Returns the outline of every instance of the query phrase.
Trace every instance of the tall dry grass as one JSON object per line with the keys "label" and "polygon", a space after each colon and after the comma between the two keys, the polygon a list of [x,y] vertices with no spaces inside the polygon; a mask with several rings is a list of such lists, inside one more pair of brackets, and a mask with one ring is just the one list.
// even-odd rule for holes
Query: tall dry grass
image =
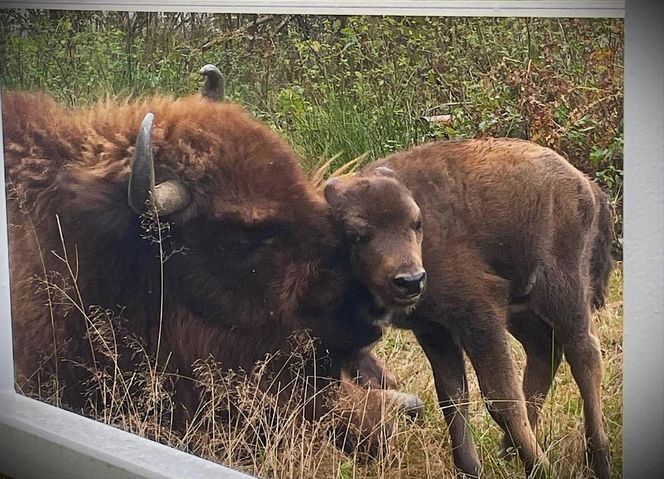
{"label": "tall dry grass", "polygon": [[[308,384],[304,374],[310,343],[305,340],[290,364],[302,366],[301,373],[293,375],[300,383],[285,402],[265,393],[265,382],[272,380],[270,364],[274,357],[261,361],[250,373],[228,372],[212,358],[201,358],[194,366],[194,378],[184,378],[168,369],[169,356],[158,359],[150,353],[141,339],[130,332],[122,312],[86,304],[77,285],[79,268],[76,251],[65,244],[65,233],[61,231],[62,251],[50,252],[64,267],[65,274],[44,270],[44,277],[35,278],[36,287],[48,291],[49,305],[77,312],[85,327],[92,360],[78,365],[86,375],[87,402],[83,413],[97,420],[264,478],[437,478],[453,476],[451,449],[445,423],[438,407],[430,367],[413,334],[390,328],[375,349],[401,381],[401,390],[419,395],[426,403],[425,415],[413,421],[384,405],[385,420],[374,437],[380,444],[376,458],[370,460],[360,447],[348,455],[336,447],[351,437],[343,428],[349,409],[360,415],[365,414],[363,398],[355,399],[353,404],[342,401],[318,422],[304,421],[305,396],[297,392]],[[555,478],[574,478],[589,475],[582,461],[584,446],[582,401],[567,365],[563,363],[542,412],[538,435],[552,464]],[[606,422],[612,449],[614,478],[622,476],[622,271],[619,266],[613,274],[606,307],[595,314],[594,319],[601,342],[604,359],[603,399]],[[502,433],[484,408],[472,369],[468,363],[471,380],[471,425],[484,467],[484,478],[504,478],[523,475],[519,462],[496,459],[495,451]],[[200,403],[183,432],[173,428],[173,388],[184,379],[193,381],[200,394]],[[33,379],[39,382],[36,396],[55,405],[62,404],[60,379],[38,371]],[[146,239],[158,243],[162,263],[168,256],[162,248],[169,229],[154,217],[146,220]],[[524,359],[521,347],[515,340],[514,347],[519,367],[523,369]]]}

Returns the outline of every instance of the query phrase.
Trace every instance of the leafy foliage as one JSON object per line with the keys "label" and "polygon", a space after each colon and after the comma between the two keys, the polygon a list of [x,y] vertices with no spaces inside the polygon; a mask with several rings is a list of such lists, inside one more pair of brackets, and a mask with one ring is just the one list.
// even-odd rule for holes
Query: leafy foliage
{"label": "leafy foliage", "polygon": [[[622,211],[623,22],[615,19],[561,19],[326,16],[97,12],[52,12],[5,10],[0,13],[2,61],[0,74],[6,87],[46,90],[72,105],[93,101],[106,94],[189,93],[199,88],[198,68],[207,63],[216,63],[226,77],[228,98],[240,102],[291,140],[308,169],[319,163],[319,159],[340,153],[333,168],[366,153],[368,161],[431,139],[494,136],[527,138],[554,149],[597,180],[609,191],[616,214],[616,237],[621,237]],[[452,115],[449,124],[430,123],[422,118],[442,114]]]}

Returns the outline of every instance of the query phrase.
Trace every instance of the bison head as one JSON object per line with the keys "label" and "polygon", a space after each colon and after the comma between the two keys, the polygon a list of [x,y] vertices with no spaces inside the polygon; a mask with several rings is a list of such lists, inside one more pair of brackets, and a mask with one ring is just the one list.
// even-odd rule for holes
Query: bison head
{"label": "bison head", "polygon": [[[94,151],[95,171],[84,160],[61,171],[59,179],[62,190],[68,192],[63,226],[72,243],[91,245],[80,253],[86,264],[98,263],[102,248],[112,259],[101,264],[107,273],[98,276],[96,291],[103,291],[99,303],[128,305],[127,295],[141,303],[139,291],[154,290],[153,279],[163,273],[168,311],[183,310],[213,325],[238,325],[244,321],[259,329],[284,321],[290,324],[280,329],[291,332],[299,326],[316,328],[302,319],[301,309],[313,276],[319,275],[321,261],[341,244],[329,216],[329,209],[302,170],[295,154],[284,140],[237,105],[213,101],[199,94],[181,98],[156,97],[96,112],[85,127],[118,140],[100,144]],[[139,240],[150,220],[169,227],[163,239],[165,262],[160,274],[154,246]],[[129,279],[136,284],[131,294]]]}
{"label": "bison head", "polygon": [[427,276],[422,265],[422,215],[409,190],[397,180],[393,171],[385,167],[378,167],[368,176],[353,177],[349,179],[332,179],[327,182],[324,192],[335,219],[342,228],[351,246],[353,269],[358,278],[372,293],[378,305],[391,310],[409,309],[417,302],[423,292]]}

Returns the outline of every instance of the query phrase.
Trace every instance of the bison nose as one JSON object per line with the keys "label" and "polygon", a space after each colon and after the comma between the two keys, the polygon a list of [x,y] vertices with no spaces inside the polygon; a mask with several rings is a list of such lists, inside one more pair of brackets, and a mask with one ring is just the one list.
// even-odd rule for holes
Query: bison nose
{"label": "bison nose", "polygon": [[422,268],[414,272],[404,273],[396,275],[393,280],[396,287],[408,298],[415,298],[421,294],[426,281],[426,273]]}

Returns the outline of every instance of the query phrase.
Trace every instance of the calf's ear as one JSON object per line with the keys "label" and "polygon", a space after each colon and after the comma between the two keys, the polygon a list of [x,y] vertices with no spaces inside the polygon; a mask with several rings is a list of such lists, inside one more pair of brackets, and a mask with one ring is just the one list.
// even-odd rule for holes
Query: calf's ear
{"label": "calf's ear", "polygon": [[376,176],[381,176],[393,178],[396,178],[397,175],[396,175],[395,171],[388,167],[384,166],[380,166],[376,168],[375,168],[374,172]]}
{"label": "calf's ear", "polygon": [[336,207],[340,202],[342,198],[341,189],[341,181],[337,178],[331,178],[326,181],[324,189],[324,196],[326,200],[331,207]]}

